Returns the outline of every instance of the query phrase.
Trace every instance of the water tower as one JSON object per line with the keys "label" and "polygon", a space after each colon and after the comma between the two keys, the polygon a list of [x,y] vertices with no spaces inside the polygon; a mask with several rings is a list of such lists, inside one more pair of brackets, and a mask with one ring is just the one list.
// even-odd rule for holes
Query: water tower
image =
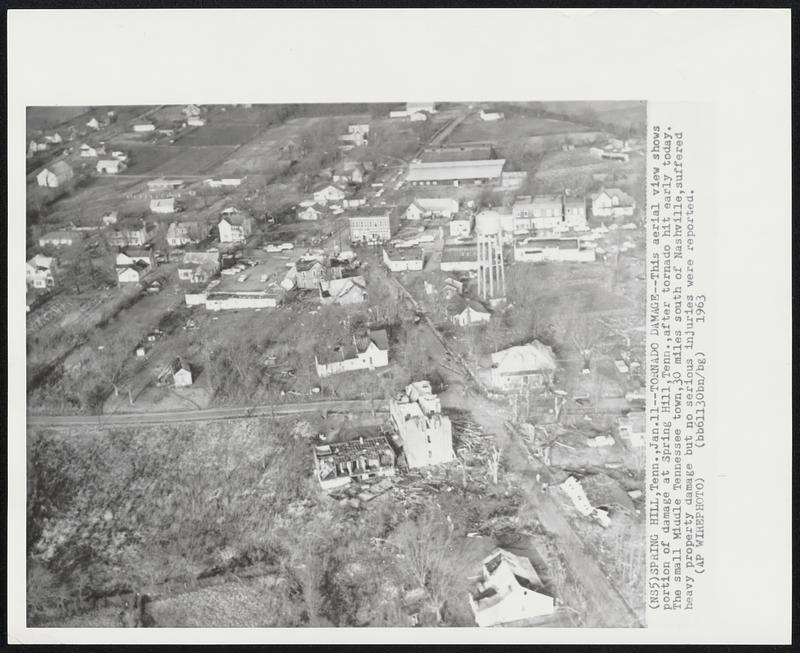
{"label": "water tower", "polygon": [[478,276],[478,289],[481,299],[494,308],[505,301],[505,284],[503,251],[501,233],[500,215],[495,211],[482,211],[476,217]]}

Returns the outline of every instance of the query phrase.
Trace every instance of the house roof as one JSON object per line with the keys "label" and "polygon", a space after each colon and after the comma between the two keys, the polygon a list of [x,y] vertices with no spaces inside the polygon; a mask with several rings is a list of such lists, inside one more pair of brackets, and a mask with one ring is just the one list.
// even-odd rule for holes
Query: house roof
{"label": "house roof", "polygon": [[542,581],[536,572],[530,560],[526,557],[516,555],[503,549],[497,548],[484,562],[484,567],[491,577],[503,565],[508,566],[518,583],[522,586],[533,591],[542,592],[544,588]]}
{"label": "house roof", "polygon": [[490,311],[482,304],[476,300],[464,298],[459,295],[455,295],[448,303],[450,315],[459,315],[469,309],[482,314],[490,314]]}
{"label": "house roof", "polygon": [[343,442],[338,442],[317,446],[313,449],[316,460],[329,460],[335,463],[344,463],[355,460],[363,456],[374,455],[389,455],[394,461],[394,453],[385,435],[371,438],[364,438]]}
{"label": "house roof", "polygon": [[53,264],[54,258],[45,256],[42,254],[35,254],[31,259],[27,261],[28,264],[34,266],[38,269],[46,270],[50,269]]}
{"label": "house roof", "polygon": [[167,206],[169,207],[174,206],[175,198],[169,197],[171,198],[150,199],[150,207],[156,207]]}
{"label": "house roof", "polygon": [[349,360],[357,358],[360,353],[364,353],[372,343],[381,351],[388,351],[389,347],[386,331],[382,330],[372,330],[367,333],[353,337],[353,342],[344,343],[328,349],[323,350],[317,353],[317,361],[324,365],[345,360]]}
{"label": "house roof", "polygon": [[221,218],[220,222],[226,222],[231,225],[237,226],[241,226],[250,220],[249,216],[242,214],[228,214]]}
{"label": "house roof", "polygon": [[562,198],[561,194],[542,194],[534,196],[532,203],[535,206],[540,205],[557,204],[560,206],[562,202]]}
{"label": "house roof", "polygon": [[147,263],[141,260],[136,260],[131,263],[123,265],[119,265],[116,267],[117,275],[120,275],[127,270],[132,269],[140,273],[145,271],[150,267]]}
{"label": "house roof", "polygon": [[590,195],[590,198],[594,201],[604,193],[613,198],[616,197],[621,205],[633,205],[633,198],[619,188],[604,188],[597,192]]}
{"label": "house roof", "polygon": [[388,351],[389,347],[387,334],[385,330],[381,329],[382,330],[370,330],[368,334],[360,337],[356,337],[356,346],[358,349],[359,353],[363,353],[369,346],[371,342],[373,344],[379,349],[383,351]]}
{"label": "house roof", "polygon": [[492,367],[497,367],[502,374],[531,373],[556,370],[557,365],[552,349],[538,341],[534,341],[524,345],[511,347],[491,355]]}
{"label": "house roof", "polygon": [[295,264],[296,269],[298,272],[302,272],[310,270],[317,266],[322,267],[322,263],[316,259],[299,259]]}
{"label": "house roof", "polygon": [[333,188],[343,193],[346,192],[344,188],[338,184],[333,183],[329,182],[322,182],[314,187],[312,190],[313,193],[317,193],[329,188]]}
{"label": "house roof", "polygon": [[362,292],[366,291],[366,282],[362,276],[356,276],[352,277],[347,277],[340,279],[333,279],[328,282],[328,292],[330,296],[337,299],[346,295],[354,289],[357,289]]}
{"label": "house roof", "polygon": [[441,262],[454,262],[477,261],[477,245],[457,245],[455,246],[443,246],[441,257]]}
{"label": "house roof", "polygon": [[170,364],[170,371],[174,374],[182,370],[191,372],[190,366],[180,357],[175,357]]}
{"label": "house roof", "polygon": [[471,309],[476,312],[480,313],[489,314],[490,312],[486,307],[476,300],[471,299],[466,302],[465,310],[467,308]]}
{"label": "house roof", "polygon": [[456,161],[443,162],[415,163],[409,164],[409,170],[406,181],[427,181],[473,179],[490,179],[499,178],[505,163],[505,159],[492,159],[488,160]]}
{"label": "house roof", "polygon": [[578,206],[585,207],[585,196],[565,195],[564,200],[565,205],[569,206],[573,206],[577,205]]}
{"label": "house roof", "polygon": [[152,249],[132,248],[119,248],[118,253],[130,257],[151,257],[153,253]]}
{"label": "house roof", "polygon": [[390,260],[398,261],[405,260],[424,260],[424,253],[421,247],[413,246],[399,249],[395,248],[389,248],[383,249]]}
{"label": "house roof", "polygon": [[544,237],[540,238],[534,237],[529,237],[515,241],[515,247],[538,247],[544,249],[551,249],[574,250],[580,249],[580,240],[577,238],[550,238]]}
{"label": "house roof", "polygon": [[456,162],[486,160],[492,159],[494,155],[494,151],[491,144],[476,144],[474,145],[466,144],[461,147],[436,147],[426,148],[421,155],[420,160],[427,163],[436,162]]}
{"label": "house roof", "polygon": [[347,209],[344,213],[344,217],[349,218],[374,217],[390,217],[393,211],[394,207],[375,207],[365,206],[363,207],[356,207]]}
{"label": "house roof", "polygon": [[43,170],[48,170],[55,175],[60,176],[66,174],[70,174],[72,171],[72,167],[64,161],[56,161]]}
{"label": "house roof", "polygon": [[457,199],[449,198],[416,198],[412,203],[422,210],[425,211],[444,211],[457,212],[459,208],[459,203]]}

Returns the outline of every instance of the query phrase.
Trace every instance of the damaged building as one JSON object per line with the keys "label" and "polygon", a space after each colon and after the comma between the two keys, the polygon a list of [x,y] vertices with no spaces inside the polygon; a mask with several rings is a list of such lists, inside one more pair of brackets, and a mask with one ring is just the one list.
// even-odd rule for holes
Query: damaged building
{"label": "damaged building", "polygon": [[346,442],[332,443],[316,446],[314,450],[315,475],[324,490],[330,490],[349,484],[354,478],[356,481],[395,475],[395,453],[385,436],[370,438],[362,438]]}
{"label": "damaged building", "polygon": [[499,548],[482,561],[482,577],[468,598],[478,627],[491,627],[549,615],[555,611],[556,601],[547,591],[529,559]]}
{"label": "damaged building", "polygon": [[452,428],[450,419],[442,414],[440,400],[433,392],[429,381],[420,381],[409,385],[398,399],[392,399],[389,406],[392,422],[403,444],[403,449],[409,468],[415,468],[449,462],[455,459],[452,443]]}

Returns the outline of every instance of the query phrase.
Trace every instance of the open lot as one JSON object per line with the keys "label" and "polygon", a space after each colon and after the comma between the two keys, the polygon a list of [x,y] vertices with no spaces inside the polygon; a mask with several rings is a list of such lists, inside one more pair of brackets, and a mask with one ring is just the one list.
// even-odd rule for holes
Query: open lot
{"label": "open lot", "polygon": [[482,120],[476,115],[472,115],[462,122],[451,135],[447,142],[489,141],[499,143],[522,141],[538,136],[575,134],[590,130],[586,127],[578,123],[546,118],[522,117],[511,117],[500,121],[488,122]]}
{"label": "open lot", "polygon": [[74,106],[70,107],[62,106],[58,107],[29,107],[26,114],[27,124],[27,129],[29,133],[35,132],[40,130],[53,129],[71,121],[87,113],[91,107],[81,106]]}
{"label": "open lot", "polygon": [[208,147],[201,147],[181,148],[179,152],[169,160],[149,171],[155,175],[188,175],[209,174],[237,148],[233,146],[210,146]]}
{"label": "open lot", "polygon": [[197,128],[176,140],[182,146],[194,147],[203,146],[234,146],[243,144],[253,139],[258,131],[258,126],[245,124],[229,124],[225,125],[207,124],[205,126]]}

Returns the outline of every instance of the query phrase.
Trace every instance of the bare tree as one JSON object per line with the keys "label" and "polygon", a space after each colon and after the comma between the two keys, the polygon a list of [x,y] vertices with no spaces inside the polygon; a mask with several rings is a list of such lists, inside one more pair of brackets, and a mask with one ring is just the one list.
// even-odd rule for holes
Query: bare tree
{"label": "bare tree", "polygon": [[494,445],[492,451],[487,463],[490,474],[494,485],[498,485],[498,479],[502,449],[499,449]]}
{"label": "bare tree", "polygon": [[401,564],[406,573],[414,584],[425,591],[430,608],[435,613],[438,624],[444,620],[443,613],[446,598],[452,594],[458,572],[455,562],[458,558],[454,550],[454,540],[452,524],[438,511],[426,513],[415,521],[404,522],[395,532],[393,538],[403,555]]}

